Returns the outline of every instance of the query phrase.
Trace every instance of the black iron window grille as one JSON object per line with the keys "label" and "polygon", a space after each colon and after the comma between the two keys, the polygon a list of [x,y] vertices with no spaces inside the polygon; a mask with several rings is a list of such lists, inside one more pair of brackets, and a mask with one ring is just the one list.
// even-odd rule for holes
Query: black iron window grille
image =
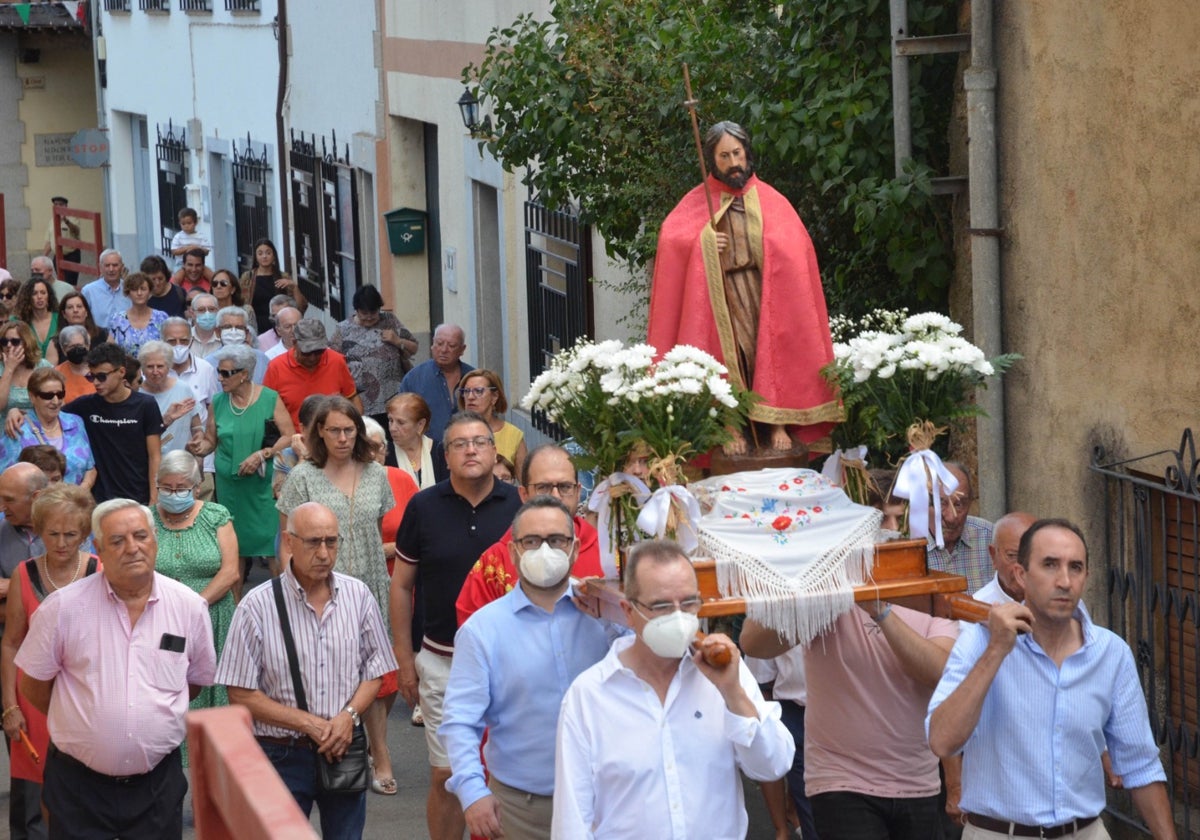
{"label": "black iron window grille", "polygon": [[[527,300],[530,376],[535,377],[545,370],[556,353],[572,346],[579,340],[594,334],[591,276],[590,230],[572,210],[551,210],[540,203],[535,196],[524,204]],[[557,439],[562,439],[564,433],[538,410],[532,415],[535,428]]]}
{"label": "black iron window grille", "polygon": [[261,12],[259,0],[225,0],[225,8],[228,11],[241,12]]}
{"label": "black iron window grille", "polygon": [[104,11],[113,12],[131,12],[130,0],[104,0],[103,7]]}
{"label": "black iron window grille", "polygon": [[257,154],[248,132],[245,148],[240,151],[236,140],[232,145],[232,166],[235,198],[234,205],[236,246],[239,264],[252,271],[255,267],[254,242],[269,236],[268,195],[271,169],[265,143]]}
{"label": "black iron window grille", "polygon": [[212,12],[210,0],[178,0],[178,6],[181,11],[194,12]]}
{"label": "black iron window grille", "polygon": [[170,259],[170,242],[178,229],[177,213],[187,205],[186,186],[188,182],[188,170],[189,153],[186,140],[186,129],[181,127],[176,137],[174,125],[169,121],[165,137],[160,126],[157,132],[156,152],[161,248],[163,255]]}
{"label": "black iron window grille", "polygon": [[170,9],[169,0],[139,0],[139,8],[144,11],[161,12],[169,12]]}

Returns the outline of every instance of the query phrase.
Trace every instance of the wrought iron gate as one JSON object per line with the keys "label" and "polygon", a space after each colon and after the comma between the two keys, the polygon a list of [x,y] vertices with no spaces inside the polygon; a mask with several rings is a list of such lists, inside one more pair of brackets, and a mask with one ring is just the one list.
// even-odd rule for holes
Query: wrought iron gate
{"label": "wrought iron gate", "polygon": [[255,153],[253,144],[248,133],[244,150],[239,152],[236,140],[232,145],[232,165],[234,193],[235,237],[239,264],[246,270],[253,271],[255,267],[254,242],[269,236],[268,193],[270,166],[266,147],[263,143],[260,154]]}
{"label": "wrought iron gate", "polygon": [[[571,210],[549,210],[534,198],[524,204],[530,376],[535,377],[545,370],[554,354],[573,345],[580,339],[594,334],[590,231]],[[534,412],[533,423],[542,432],[559,439],[563,437],[561,430],[540,412]]]}
{"label": "wrought iron gate", "polygon": [[171,262],[171,241],[178,228],[178,213],[187,205],[186,188],[188,181],[188,150],[186,142],[186,129],[181,127],[177,138],[173,125],[169,120],[166,136],[158,126],[156,149],[160,235],[162,254]]}
{"label": "wrought iron gate", "polygon": [[[1200,647],[1196,646],[1200,615],[1200,468],[1192,430],[1186,429],[1177,448],[1108,464],[1101,448],[1094,453],[1091,469],[1105,477],[1105,520],[1107,524],[1104,552],[1093,550],[1093,568],[1099,570],[1106,559],[1107,626],[1130,643],[1147,702],[1152,730],[1163,751],[1169,794],[1184,838],[1200,830],[1200,731],[1197,698],[1200,693]],[[1108,811],[1113,816],[1144,831],[1127,793],[1110,794]]]}

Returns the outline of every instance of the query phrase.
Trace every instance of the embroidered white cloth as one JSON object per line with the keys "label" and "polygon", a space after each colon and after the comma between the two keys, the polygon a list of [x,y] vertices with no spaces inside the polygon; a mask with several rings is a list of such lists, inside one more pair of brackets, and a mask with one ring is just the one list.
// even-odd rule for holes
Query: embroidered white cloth
{"label": "embroidered white cloth", "polygon": [[699,527],[701,552],[714,558],[721,595],[746,599],[748,617],[770,627],[793,644],[805,644],[831,626],[836,618],[853,606],[852,588],[865,582],[874,562],[874,545],[882,517],[881,511],[853,503],[842,490],[814,470],[784,468],[718,476],[688,485],[704,511]]}

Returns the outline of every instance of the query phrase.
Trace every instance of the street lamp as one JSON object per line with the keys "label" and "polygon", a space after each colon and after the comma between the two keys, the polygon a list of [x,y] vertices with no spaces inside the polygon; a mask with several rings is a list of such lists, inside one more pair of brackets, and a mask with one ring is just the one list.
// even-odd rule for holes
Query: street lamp
{"label": "street lamp", "polygon": [[491,134],[491,124],[490,117],[484,117],[482,122],[479,118],[479,101],[469,89],[465,88],[463,93],[457,101],[461,114],[464,126],[472,137]]}

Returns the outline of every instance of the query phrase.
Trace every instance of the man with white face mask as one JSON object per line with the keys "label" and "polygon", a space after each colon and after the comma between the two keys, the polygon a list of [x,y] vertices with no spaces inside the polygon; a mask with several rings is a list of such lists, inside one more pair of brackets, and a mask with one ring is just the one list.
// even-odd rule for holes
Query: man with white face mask
{"label": "man with white face mask", "polygon": [[[634,547],[625,566],[622,611],[637,635],[617,640],[605,658],[580,676],[566,693],[560,716],[556,756],[553,837],[744,838],[748,827],[739,772],[761,782],[782,778],[791,766],[795,743],[781,721],[779,704],[765,701],[732,642],[722,634],[710,635],[693,650],[701,600],[694,570],[677,543],[658,539]],[[701,654],[722,650],[730,657],[724,666],[709,665]]]}
{"label": "man with white face mask", "polygon": [[[518,585],[505,596],[479,609],[458,631],[439,733],[449,753],[452,775],[445,787],[457,796],[465,812],[466,825],[472,835],[516,840],[550,837],[554,775],[554,727],[563,696],[574,678],[604,657],[610,642],[604,624],[580,611],[570,597],[568,574],[579,550],[570,511],[559,499],[542,494],[525,503],[514,518],[509,553],[518,573]],[[489,776],[486,782],[478,751],[485,727],[489,730],[485,751]]]}

